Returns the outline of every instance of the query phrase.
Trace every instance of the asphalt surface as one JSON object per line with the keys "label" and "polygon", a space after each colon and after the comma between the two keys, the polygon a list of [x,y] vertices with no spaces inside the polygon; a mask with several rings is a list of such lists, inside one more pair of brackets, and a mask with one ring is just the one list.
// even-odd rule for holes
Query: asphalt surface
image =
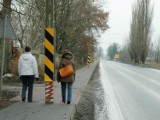
{"label": "asphalt surface", "polygon": [[[80,98],[94,71],[95,70],[98,63],[99,62],[95,62],[95,63],[80,69],[76,71],[76,80],[73,86],[73,97],[72,101],[70,105],[62,103],[61,100],[61,92],[60,83],[54,82],[54,103],[52,104],[45,104],[45,89],[44,84],[40,85],[35,85],[34,87],[33,98],[33,102],[31,103],[25,102],[21,102],[21,98],[20,95],[12,99],[13,101],[17,101],[16,103],[0,111],[0,120],[72,120],[76,110],[78,102],[79,102]],[[11,89],[16,89],[21,91],[21,88],[16,87]],[[5,86],[6,88],[7,90],[7,86]]]}
{"label": "asphalt surface", "polygon": [[139,67],[110,61],[102,61],[101,64],[102,69],[103,67],[103,71],[106,76],[106,80],[108,80],[111,84],[112,88],[110,90],[113,88],[114,93],[122,116],[124,120],[160,120],[160,70],[155,69]]}

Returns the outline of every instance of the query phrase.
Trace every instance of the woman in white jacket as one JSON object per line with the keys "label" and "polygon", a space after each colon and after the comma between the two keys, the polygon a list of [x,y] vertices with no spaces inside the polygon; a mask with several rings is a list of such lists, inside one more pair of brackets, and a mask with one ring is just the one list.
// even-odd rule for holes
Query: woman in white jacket
{"label": "woman in white jacket", "polygon": [[19,75],[22,80],[22,101],[25,102],[26,96],[26,91],[28,86],[28,102],[32,102],[33,91],[33,87],[34,79],[36,78],[38,81],[39,76],[37,64],[37,62],[35,58],[31,53],[30,50],[31,52],[31,48],[29,47],[25,47],[25,52],[20,56],[18,65],[18,69]]}

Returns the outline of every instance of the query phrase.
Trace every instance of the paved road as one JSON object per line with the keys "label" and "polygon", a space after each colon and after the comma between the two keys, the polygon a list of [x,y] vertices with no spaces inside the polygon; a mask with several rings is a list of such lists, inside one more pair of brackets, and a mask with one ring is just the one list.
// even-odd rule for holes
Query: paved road
{"label": "paved road", "polygon": [[101,61],[101,71],[105,73],[106,77],[105,78],[106,81],[108,79],[111,84],[112,88],[114,92],[115,96],[117,102],[124,120],[160,120],[160,70],[139,67],[125,64],[119,63],[112,61]]}

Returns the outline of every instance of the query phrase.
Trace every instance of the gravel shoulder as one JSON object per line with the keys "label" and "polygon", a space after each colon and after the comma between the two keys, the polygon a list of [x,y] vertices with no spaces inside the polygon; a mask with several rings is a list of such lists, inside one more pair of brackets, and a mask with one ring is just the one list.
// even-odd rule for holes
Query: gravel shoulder
{"label": "gravel shoulder", "polygon": [[108,120],[108,117],[107,108],[105,104],[104,95],[104,93],[100,80],[99,66],[97,66],[97,68],[94,73],[90,81],[86,87],[86,88],[83,93],[81,97],[80,101],[78,105],[77,110],[74,116],[74,120],[105,120],[103,119]]}

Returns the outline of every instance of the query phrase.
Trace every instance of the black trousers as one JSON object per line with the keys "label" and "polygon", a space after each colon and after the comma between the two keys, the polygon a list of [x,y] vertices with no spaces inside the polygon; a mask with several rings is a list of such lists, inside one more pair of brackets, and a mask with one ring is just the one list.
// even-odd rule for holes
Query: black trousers
{"label": "black trousers", "polygon": [[26,93],[28,87],[28,102],[32,102],[33,90],[34,76],[35,75],[27,75],[25,76],[24,74],[22,77],[21,75],[22,83],[22,97],[25,98],[26,98]]}

